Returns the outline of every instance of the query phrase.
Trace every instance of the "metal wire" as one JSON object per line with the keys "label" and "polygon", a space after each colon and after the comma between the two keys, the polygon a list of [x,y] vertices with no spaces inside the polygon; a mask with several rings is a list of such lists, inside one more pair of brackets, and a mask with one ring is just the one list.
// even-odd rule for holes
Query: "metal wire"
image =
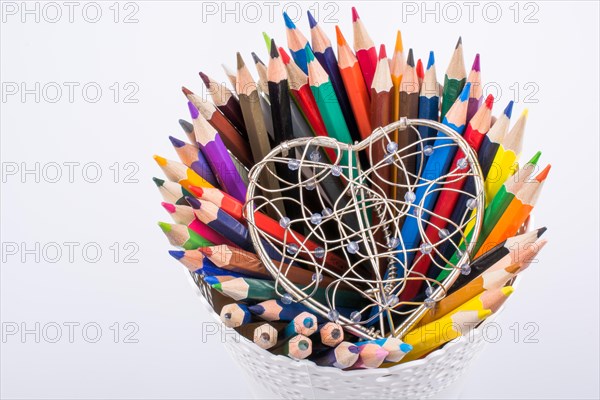
{"label": "metal wire", "polygon": [[[420,319],[431,305],[444,297],[446,291],[459,275],[461,266],[469,262],[470,254],[480,231],[483,215],[484,194],[482,173],[475,153],[459,133],[435,121],[403,118],[387,126],[375,129],[369,138],[353,145],[342,144],[330,137],[315,137],[290,140],[276,147],[249,172],[249,186],[244,212],[257,254],[275,280],[278,295],[288,294],[320,315],[345,325],[345,329],[360,337],[378,338],[390,335],[401,337]],[[463,192],[472,199],[460,223],[456,224],[443,217],[449,229],[454,230],[465,239],[465,227],[474,219],[472,239],[466,243],[466,250],[455,265],[445,258],[439,247],[448,245],[450,238],[441,234],[439,242],[431,243],[430,252],[419,257],[432,257],[431,268],[451,270],[442,283],[411,270],[413,264],[403,265],[404,256],[409,253],[419,254],[421,241],[413,248],[402,242],[401,230],[403,221],[410,217],[416,219],[421,239],[428,243],[425,233],[433,212],[423,207],[423,200],[416,205],[409,196],[394,199],[384,187],[394,187],[402,193],[415,193],[418,187],[425,187],[425,198],[449,190],[445,184],[470,177],[475,181],[475,195]],[[465,156],[457,168],[435,179],[426,179],[422,161],[418,171],[409,171],[406,166],[408,158],[417,156],[422,160],[443,146],[462,150]],[[257,226],[254,211],[276,210],[285,231],[284,241],[268,234]],[[432,290],[427,301],[397,302],[408,281],[420,280]],[[357,312],[371,317],[361,320],[338,314],[345,308],[345,300],[337,300],[342,292],[352,292],[367,304]],[[314,272],[312,284],[300,286],[288,280],[289,265],[299,266]],[[398,148],[389,135],[398,129],[400,136],[414,131],[418,140],[404,148]],[[297,182],[286,182],[267,166],[282,163],[296,173]],[[421,138],[417,126],[429,127],[446,134],[447,140],[436,142],[436,138]],[[303,216],[290,221],[276,206],[299,207]],[[338,198],[330,199],[323,185],[331,184],[333,179],[344,188]],[[278,180],[280,188],[276,192],[258,178],[266,168],[269,178]],[[322,276],[333,280],[325,288],[325,300],[315,298]],[[345,261],[344,269],[334,268],[325,261],[333,254]],[[361,150],[375,163],[362,170],[359,160]],[[332,149],[336,156],[331,161],[324,156],[326,149]],[[399,178],[394,183],[386,171],[394,170]],[[291,188],[299,189],[299,198],[290,197]],[[311,250],[308,241],[317,242],[321,247]],[[271,192],[270,198],[257,194]],[[384,155],[378,160],[376,154]]]}

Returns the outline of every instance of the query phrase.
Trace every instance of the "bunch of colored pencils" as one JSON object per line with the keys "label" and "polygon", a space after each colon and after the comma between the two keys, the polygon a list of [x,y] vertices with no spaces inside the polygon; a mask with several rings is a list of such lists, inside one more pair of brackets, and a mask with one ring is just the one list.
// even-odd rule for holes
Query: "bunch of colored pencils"
{"label": "bunch of colored pencils", "polygon": [[[268,52],[267,63],[251,53],[258,77],[255,81],[243,57],[237,53],[237,71],[224,67],[231,88],[200,72],[211,99],[206,99],[183,87],[191,121],[179,120],[187,141],[169,137],[180,161],[154,156],[167,180],[154,178],[173,223],[158,223],[171,244],[180,249],[169,252],[192,273],[199,274],[211,288],[214,308],[224,323],[264,349],[296,359],[309,359],[320,365],[344,369],[375,368],[420,358],[466,332],[455,328],[477,325],[498,310],[513,290],[511,285],[517,275],[528,267],[547,241],[540,238],[546,228],[521,231],[537,201],[551,166],[538,168],[539,152],[525,163],[519,164],[527,117],[526,109],[511,127],[512,101],[495,119],[492,115],[493,96],[483,96],[479,53],[467,75],[463,59],[463,43],[459,39],[441,84],[437,79],[434,52],[429,52],[425,69],[412,48],[405,54],[402,36],[398,30],[391,60],[384,45],[376,46],[354,7],[351,15],[355,41],[351,47],[336,26],[337,53],[322,27],[309,12],[310,42],[285,13],[284,17],[288,52],[264,34]],[[353,336],[332,316],[328,321],[286,295],[280,296],[274,280],[255,251],[242,211],[246,198],[249,170],[281,142],[300,137],[329,136],[348,144],[368,138],[372,131],[402,117],[439,121],[459,132],[477,153],[485,182],[485,209],[481,232],[476,242],[471,264],[461,266],[462,273],[446,293],[404,337],[373,340]],[[471,214],[475,180],[466,177],[446,183],[438,196],[427,196],[421,204],[431,212],[423,239],[413,217],[404,219],[401,234],[406,247],[422,249],[405,255],[404,264],[410,266],[408,277],[427,277],[442,282],[450,270],[432,267],[444,259],[456,264],[472,235],[472,223],[459,233],[455,228]],[[304,240],[302,231],[287,237],[282,222],[300,218],[298,207],[277,203],[275,209],[255,212],[256,226],[281,242],[298,240],[315,252],[321,247],[317,240]],[[408,155],[405,159],[406,168],[412,172],[436,164],[438,176],[464,167],[464,152],[442,147],[430,155]],[[297,263],[287,264],[284,256],[272,251],[272,258],[285,265],[287,278],[296,285],[308,285],[317,280],[316,300],[323,299],[325,287],[333,278],[319,275]],[[409,279],[398,294],[398,308],[426,301],[432,289],[424,279]],[[369,317],[358,312],[365,303],[356,293],[340,291],[337,312],[357,322]],[[282,180],[261,176],[265,197],[273,196],[283,181],[292,184],[299,176],[281,163],[269,166]],[[418,134],[393,133],[399,148],[408,148]],[[336,201],[341,189],[326,183],[319,187],[325,197]],[[445,136],[430,128],[419,127],[418,136],[443,141]],[[381,170],[380,187],[390,180],[398,182],[405,179],[391,170]],[[435,254],[421,244],[437,242],[441,237],[449,238]],[[404,198],[408,194],[394,187],[385,189],[392,198]],[[364,165],[386,156],[375,151],[367,158],[358,160]],[[342,269],[344,260],[331,255],[325,262]],[[424,195],[417,189],[413,203],[420,202]],[[300,188],[287,195],[298,199]],[[335,157],[328,150],[319,157]]]}

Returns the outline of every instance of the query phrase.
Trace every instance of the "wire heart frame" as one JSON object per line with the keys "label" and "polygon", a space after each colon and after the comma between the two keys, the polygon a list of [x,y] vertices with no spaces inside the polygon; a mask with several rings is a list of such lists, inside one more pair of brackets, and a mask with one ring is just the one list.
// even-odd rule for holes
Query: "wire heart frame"
{"label": "wire heart frame", "polygon": [[[276,147],[250,171],[247,198],[244,213],[253,243],[259,257],[275,280],[277,293],[286,300],[300,302],[322,316],[344,325],[345,329],[360,337],[375,339],[390,335],[401,337],[417,322],[431,306],[444,297],[446,292],[470,260],[470,254],[478,236],[483,218],[484,190],[482,174],[475,152],[459,133],[444,125],[428,120],[403,118],[398,121],[377,129],[366,139],[353,145],[343,144],[330,137],[309,137],[290,140]],[[464,241],[466,225],[472,225],[473,232],[459,261],[453,265],[440,249],[450,240],[440,233],[440,240],[432,244],[427,240],[425,232],[434,213],[422,206],[426,196],[441,194],[445,189],[467,194],[471,200],[459,224],[443,218]],[[426,179],[425,162],[432,153],[446,146],[453,146],[464,154],[457,167],[445,174]],[[449,269],[450,273],[441,282],[411,270],[412,263],[402,263],[408,253],[415,253],[417,257],[433,257],[430,268]],[[276,219],[285,233],[283,241],[258,227],[253,210],[267,213]],[[396,301],[408,283],[417,280],[429,287],[427,300]],[[409,246],[402,242],[401,225],[408,218],[416,219],[420,237],[417,245]],[[291,264],[314,272],[311,284],[299,285],[290,281]],[[461,179],[473,179],[475,194],[443,186]],[[402,148],[393,139],[396,132],[400,135],[412,135],[417,140]],[[422,137],[418,126],[445,133],[448,138]],[[290,182],[277,173],[283,166],[294,172]],[[367,169],[361,169],[360,158],[378,161]],[[350,313],[348,298],[357,299],[362,303]],[[414,201],[419,186],[425,193],[420,202]],[[411,171],[408,167],[409,162],[419,166]],[[290,209],[296,217],[290,217]]]}

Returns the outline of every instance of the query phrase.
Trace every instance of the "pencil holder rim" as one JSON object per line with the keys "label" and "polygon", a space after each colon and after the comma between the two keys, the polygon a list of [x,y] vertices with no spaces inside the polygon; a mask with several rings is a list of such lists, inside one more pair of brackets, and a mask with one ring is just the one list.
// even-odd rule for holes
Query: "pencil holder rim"
{"label": "pencil holder rim", "polygon": [[[269,159],[275,155],[280,154],[287,155],[291,149],[308,144],[321,146],[327,148],[335,148],[353,152],[363,150],[393,131],[407,131],[411,127],[425,126],[442,132],[452,139],[464,154],[474,172],[474,182],[477,195],[475,197],[478,205],[485,204],[485,196],[483,174],[479,164],[477,154],[461,134],[448,126],[435,121],[423,119],[410,119],[404,117],[383,127],[378,127],[374,129],[369,137],[358,143],[352,145],[341,143],[332,138],[319,136],[293,139],[282,143],[272,149],[265,159]],[[266,268],[279,285],[297,301],[302,298],[302,303],[321,316],[328,319],[330,310],[319,302],[310,297],[306,298],[306,294],[279,273],[279,269],[273,262],[261,244],[261,238],[255,221],[253,200],[249,200],[244,204],[243,213],[248,222],[248,229],[250,236],[258,255]],[[470,260],[470,256],[481,229],[483,219],[484,207],[476,206],[475,211],[472,240],[466,243],[466,250],[457,262],[457,266],[463,265]],[[428,308],[426,304],[422,304],[414,311],[406,319],[394,332],[389,332],[388,336],[402,337],[427,312]],[[345,316],[339,316],[338,322],[342,323],[345,329],[358,336],[368,339],[375,339],[384,337],[377,332],[355,323]],[[451,286],[460,274],[460,268],[453,268],[441,285],[434,290],[430,297],[435,302],[441,301],[445,294],[444,287]],[[252,199],[254,196],[262,164],[262,162],[254,166],[250,171],[247,198]]]}

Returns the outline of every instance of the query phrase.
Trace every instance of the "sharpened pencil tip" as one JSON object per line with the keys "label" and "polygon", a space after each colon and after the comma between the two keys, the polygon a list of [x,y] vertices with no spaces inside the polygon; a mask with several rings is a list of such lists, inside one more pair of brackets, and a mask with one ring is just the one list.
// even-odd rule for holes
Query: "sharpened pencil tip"
{"label": "sharpened pencil tip", "polygon": [[205,276],[204,279],[204,281],[208,284],[212,286],[219,283],[219,279],[213,276]]}
{"label": "sharpened pencil tip", "polygon": [[189,122],[185,120],[182,119],[178,119],[180,120],[178,121],[181,127],[186,133],[190,133],[193,132],[193,125]]}
{"label": "sharpened pencil tip", "polygon": [[355,7],[352,7],[352,22],[356,22],[360,18]]}
{"label": "sharpened pencil tip", "polygon": [[540,229],[539,227],[537,234],[538,238],[542,236],[547,230],[547,227],[541,227]]}
{"label": "sharpened pencil tip", "polygon": [[262,61],[257,55],[255,52],[253,52],[251,53],[254,63],[256,64],[260,64],[265,65]]}
{"label": "sharpened pencil tip", "polygon": [[192,102],[188,101],[188,108],[192,119],[197,119],[199,115],[199,111],[198,110]]}
{"label": "sharpened pencil tip", "polygon": [[308,63],[314,62],[315,58],[314,54],[310,46],[307,46],[305,48],[307,64]]}
{"label": "sharpened pencil tip", "polygon": [[199,198],[202,198],[204,194],[204,192],[203,188],[197,186],[191,185],[189,187],[189,192],[195,196]]}
{"label": "sharpened pencil tip", "polygon": [[201,247],[197,249],[205,255],[209,257],[213,255],[213,251],[212,247],[208,246],[210,247]]}
{"label": "sharpened pencil tip", "polygon": [[338,46],[342,46],[346,44],[346,41],[338,25],[335,26],[336,34],[336,38]]}
{"label": "sharpened pencil tip", "polygon": [[270,54],[271,58],[278,58],[279,56],[279,52],[274,39],[271,39],[271,43]]}
{"label": "sharpened pencil tip", "polygon": [[413,346],[407,343],[402,343],[400,346],[400,350],[404,353],[408,353],[413,350]]}
{"label": "sharpened pencil tip", "polygon": [[521,116],[521,118],[526,118],[528,117],[529,109],[527,108],[525,108],[522,113]]}
{"label": "sharpened pencil tip", "polygon": [[512,113],[514,102],[511,100],[506,107],[503,113],[510,119],[512,115]]}
{"label": "sharpened pencil tip", "polygon": [[429,56],[427,67],[427,71],[428,70],[435,64],[435,60],[434,51],[430,51]]}
{"label": "sharpened pencil tip", "polygon": [[156,161],[159,166],[164,166],[168,163],[167,159],[158,155],[154,155],[153,157],[155,161]]}
{"label": "sharpened pencil tip", "polygon": [[417,76],[421,79],[425,78],[424,77],[424,71],[422,61],[423,60],[419,59],[417,61],[416,68]]}
{"label": "sharpened pencil tip", "polygon": [[245,67],[245,64],[243,59],[240,53],[238,52],[236,53],[237,69],[239,70]]}
{"label": "sharpened pencil tip", "polygon": [[194,93],[190,90],[185,87],[185,86],[181,86],[183,87],[181,88],[183,93],[187,96],[189,95],[193,95]]}
{"label": "sharpened pencil tip", "polygon": [[191,207],[197,210],[201,208],[201,202],[197,199],[195,197],[189,196],[185,196],[185,199]]}
{"label": "sharpened pencil tip", "polygon": [[551,168],[551,164],[548,164],[535,178],[537,181],[541,183],[541,182],[545,181],[549,173]]}
{"label": "sharpened pencil tip", "polygon": [[460,36],[455,47],[455,49],[458,49],[461,45],[462,47],[462,37]]}
{"label": "sharpened pencil tip", "polygon": [[379,56],[379,60],[387,59],[387,57],[386,48],[384,44],[382,44],[380,45]]}
{"label": "sharpened pencil tip", "polygon": [[288,12],[283,12],[283,15],[286,27],[289,29],[296,29],[296,26],[287,13]]}
{"label": "sharpened pencil tip", "polygon": [[484,105],[486,108],[491,109],[492,109],[494,102],[494,96],[491,94],[489,94],[485,100]]}
{"label": "sharpened pencil tip", "polygon": [[152,179],[154,183],[155,183],[157,187],[162,187],[164,185],[165,181],[162,179],[155,177],[152,178]]}
{"label": "sharpened pencil tip", "polygon": [[158,224],[161,229],[164,233],[167,233],[171,231],[171,224],[164,222],[158,222]]}
{"label": "sharpened pencil tip", "polygon": [[406,64],[409,66],[414,68],[415,64],[414,59],[413,50],[414,49],[410,48],[408,54]]}
{"label": "sharpened pencil tip", "polygon": [[459,99],[462,103],[463,102],[468,100],[471,86],[471,83],[469,82],[467,83],[466,83],[459,97]]}
{"label": "sharpened pencil tip", "polygon": [[211,285],[213,289],[218,290],[216,291],[222,292],[222,284],[220,282],[216,282],[218,283],[215,283]]}
{"label": "sharpened pencil tip", "polygon": [[270,37],[266,32],[262,32],[263,39],[267,48],[267,51],[270,51],[270,41],[271,41]]}
{"label": "sharpened pencil tip", "polygon": [[539,151],[534,154],[534,155],[528,162],[528,164],[537,165],[538,162],[541,157],[542,153],[543,152]]}
{"label": "sharpened pencil tip", "polygon": [[174,147],[178,148],[183,147],[187,144],[186,143],[179,139],[172,136],[169,136],[169,139]]}
{"label": "sharpened pencil tip", "polygon": [[170,203],[165,202],[161,202],[162,207],[168,212],[172,214],[173,213],[176,211],[176,206]]}
{"label": "sharpened pencil tip", "polygon": [[309,10],[307,10],[307,14],[309,22],[309,26],[311,29],[315,27],[317,25],[317,21],[315,20],[313,16]]}
{"label": "sharpened pencil tip", "polygon": [[169,250],[169,254],[174,258],[178,260],[179,260],[185,256],[185,251],[179,250]]}
{"label": "sharpened pencil tip", "polygon": [[397,52],[402,52],[403,50],[403,44],[401,32],[400,30],[397,30],[397,33],[396,38],[394,51]]}
{"label": "sharpened pencil tip", "polygon": [[285,50],[281,47],[279,47],[279,52],[283,61],[285,65],[287,65],[291,62],[291,58],[290,57]]}
{"label": "sharpened pencil tip", "polygon": [[209,87],[210,89],[211,84],[210,80],[208,76],[202,72],[199,72],[199,74],[202,80],[208,89]]}
{"label": "sharpened pencil tip", "polygon": [[478,72],[480,72],[480,53],[476,54],[472,67],[472,70]]}
{"label": "sharpened pencil tip", "polygon": [[506,286],[501,289],[501,290],[504,295],[505,296],[507,297],[511,295],[514,291],[514,287],[510,286]]}

